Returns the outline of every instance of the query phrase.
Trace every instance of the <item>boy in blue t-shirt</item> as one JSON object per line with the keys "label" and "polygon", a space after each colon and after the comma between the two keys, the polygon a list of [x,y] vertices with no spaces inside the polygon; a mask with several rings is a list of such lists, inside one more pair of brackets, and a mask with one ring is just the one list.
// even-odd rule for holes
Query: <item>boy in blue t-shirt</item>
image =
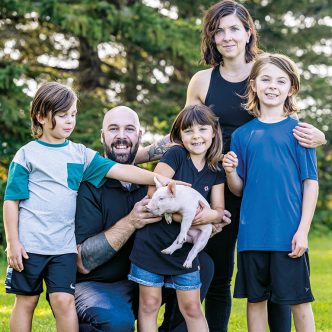
{"label": "boy in blue t-shirt", "polygon": [[[31,110],[32,134],[37,139],[19,149],[10,166],[4,201],[4,223],[6,235],[8,268],[5,284],[6,292],[17,294],[10,322],[10,329],[17,331],[31,331],[33,313],[41,293],[43,280],[45,280],[51,306],[55,317],[58,331],[78,331],[78,325],[74,299],[76,270],[76,247],[74,229],[77,190],[82,181],[88,181],[97,187],[102,185],[105,177],[138,184],[153,184],[155,174],[131,165],[118,164],[79,144],[67,140],[76,125],[77,97],[71,89],[56,82],[49,82],[39,88],[32,102]],[[162,184],[170,180],[163,177]]]}
{"label": "boy in blue t-shirt", "polygon": [[227,182],[231,191],[238,196],[243,195],[241,210],[238,241],[238,269],[235,286],[234,297],[248,299],[248,329],[255,332],[266,331],[267,321],[267,313],[266,304],[268,299],[275,303],[291,305],[293,313],[296,330],[303,332],[315,331],[313,314],[310,302],[314,300],[311,290],[309,277],[308,242],[308,235],[317,200],[318,188],[315,150],[301,147],[293,136],[292,132],[298,121],[288,116],[298,110],[294,98],[299,89],[299,76],[295,63],[281,54],[263,54],[256,60],[249,77],[246,110],[256,118],[238,129],[232,134],[231,151],[224,157],[223,166],[227,175]]}

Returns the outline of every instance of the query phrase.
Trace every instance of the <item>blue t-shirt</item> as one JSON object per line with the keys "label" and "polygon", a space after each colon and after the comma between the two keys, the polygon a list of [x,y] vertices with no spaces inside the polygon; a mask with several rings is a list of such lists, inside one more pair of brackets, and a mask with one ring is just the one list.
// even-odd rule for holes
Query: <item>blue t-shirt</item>
{"label": "blue t-shirt", "polygon": [[244,182],[238,240],[238,251],[254,250],[279,251],[291,251],[291,241],[298,228],[301,218],[303,191],[303,180],[308,179],[317,180],[317,166],[315,149],[308,149],[301,146],[292,134],[292,129],[297,125],[298,121],[290,117],[279,122],[270,124],[262,122],[256,118],[238,129],[232,134],[231,151],[236,152],[239,162],[237,172]]}
{"label": "blue t-shirt", "polygon": [[[193,262],[193,267],[190,269],[184,268],[183,265],[193,244],[185,243],[182,248],[176,251],[171,255],[162,254],[161,251],[171,245],[177,237],[180,231],[180,223],[174,222],[168,225],[164,219],[162,221],[148,225],[137,231],[130,259],[134,264],[150,272],[165,275],[175,275],[192,272],[198,270],[198,261],[197,256]],[[192,184],[192,187],[202,194],[205,199],[210,202],[211,189],[214,186],[225,182],[225,176],[223,171],[211,171],[206,164],[204,168],[200,171],[197,170],[185,149],[179,146],[172,146],[164,155],[160,161],[169,165],[175,172],[173,178],[177,180],[181,180]]]}

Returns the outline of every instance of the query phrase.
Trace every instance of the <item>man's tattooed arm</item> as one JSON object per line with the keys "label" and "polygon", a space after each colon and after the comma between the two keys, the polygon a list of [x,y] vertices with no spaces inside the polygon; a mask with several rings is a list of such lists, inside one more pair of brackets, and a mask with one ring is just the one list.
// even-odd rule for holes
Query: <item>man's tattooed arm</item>
{"label": "man's tattooed arm", "polygon": [[147,224],[159,221],[162,218],[153,216],[151,213],[147,212],[146,206],[149,201],[150,200],[146,197],[136,203],[130,214],[120,220],[109,229],[85,240],[82,244],[78,246],[78,255],[77,268],[80,273],[87,274],[97,267],[109,261],[124,245],[135,231],[135,230],[143,227]]}
{"label": "man's tattooed arm", "polygon": [[130,214],[120,220],[109,229],[85,240],[78,248],[78,261],[77,268],[80,273],[87,274],[97,267],[109,261],[122,247],[134,232],[135,228],[129,219]]}
{"label": "man's tattooed arm", "polygon": [[151,145],[144,147],[140,147],[138,151],[135,159],[135,163],[138,163],[136,164],[157,160],[159,160],[169,147],[170,141],[170,136],[168,135],[159,140],[155,143]]}
{"label": "man's tattooed arm", "polygon": [[90,238],[89,238],[80,245],[79,253],[83,269],[78,269],[81,273],[85,271],[87,273],[106,262],[110,259],[116,254],[116,250],[110,245],[106,238],[105,233],[100,233]]}
{"label": "man's tattooed arm", "polygon": [[164,153],[166,152],[169,147],[168,146],[170,142],[170,137],[171,136],[167,135],[155,143],[150,146],[148,153],[149,157],[149,161],[157,160],[161,158]]}

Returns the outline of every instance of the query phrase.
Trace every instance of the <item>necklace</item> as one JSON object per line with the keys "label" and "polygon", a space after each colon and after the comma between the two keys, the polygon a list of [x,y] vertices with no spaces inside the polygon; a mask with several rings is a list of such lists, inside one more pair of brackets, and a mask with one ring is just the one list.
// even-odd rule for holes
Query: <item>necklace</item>
{"label": "necklace", "polygon": [[251,66],[246,66],[245,69],[233,75],[224,70],[226,69],[220,66],[219,71],[220,71],[220,75],[225,78],[230,78],[228,79],[232,82],[238,82],[242,81],[248,77],[251,70]]}

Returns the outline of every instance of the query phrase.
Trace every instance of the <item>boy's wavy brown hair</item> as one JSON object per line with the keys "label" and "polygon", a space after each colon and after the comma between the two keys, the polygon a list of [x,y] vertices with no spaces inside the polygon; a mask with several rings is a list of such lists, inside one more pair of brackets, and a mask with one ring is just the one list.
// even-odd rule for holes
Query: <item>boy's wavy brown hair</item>
{"label": "boy's wavy brown hair", "polygon": [[37,118],[44,118],[48,117],[48,114],[51,113],[51,118],[53,127],[51,128],[54,129],[55,128],[56,122],[54,118],[55,114],[59,112],[65,112],[69,110],[73,103],[77,101],[77,97],[74,91],[67,86],[56,82],[49,82],[42,85],[37,91],[32,101],[31,107],[30,109],[31,127],[32,136],[35,138],[40,138],[43,133],[43,128]]}
{"label": "boy's wavy brown hair", "polygon": [[246,94],[244,97],[247,101],[243,106],[250,114],[256,117],[260,117],[261,115],[259,100],[256,93],[253,89],[251,83],[258,77],[260,72],[265,65],[270,64],[274,65],[286,73],[290,80],[291,86],[291,95],[286,98],[283,108],[285,116],[287,116],[297,112],[300,110],[297,104],[295,99],[296,95],[299,91],[300,87],[300,77],[298,69],[295,63],[288,57],[284,55],[275,53],[274,54],[268,53],[264,53],[258,56],[252,68],[251,72],[249,76],[249,83],[247,87]]}

